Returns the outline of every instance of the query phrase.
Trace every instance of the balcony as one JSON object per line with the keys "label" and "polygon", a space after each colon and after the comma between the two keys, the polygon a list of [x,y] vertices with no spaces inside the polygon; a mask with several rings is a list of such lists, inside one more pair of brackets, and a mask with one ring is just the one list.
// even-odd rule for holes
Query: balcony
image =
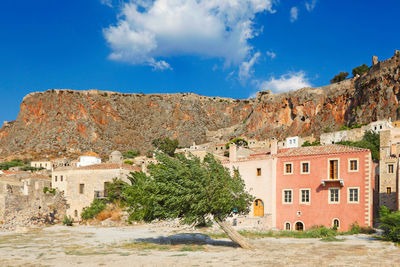
{"label": "balcony", "polygon": [[103,191],[94,191],[94,198],[97,199],[106,199],[108,195],[107,196],[107,192]]}
{"label": "balcony", "polygon": [[339,182],[340,184],[340,186],[344,186],[344,180],[342,179],[337,178],[333,179],[323,179],[321,180],[321,184],[322,186],[326,186],[327,183],[335,183]]}

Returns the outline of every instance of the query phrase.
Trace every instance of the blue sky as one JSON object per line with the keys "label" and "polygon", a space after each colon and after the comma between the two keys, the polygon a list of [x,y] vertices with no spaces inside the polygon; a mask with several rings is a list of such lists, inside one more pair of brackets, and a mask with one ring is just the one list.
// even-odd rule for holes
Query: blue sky
{"label": "blue sky", "polygon": [[85,90],[93,88],[123,92],[150,93],[194,92],[202,95],[247,98],[260,89],[270,89],[277,93],[305,86],[320,86],[328,84],[330,79],[341,70],[351,73],[352,68],[365,63],[370,65],[372,54],[383,60],[393,55],[395,49],[400,49],[399,20],[400,1],[392,0],[355,0],[351,1],[305,0],[144,0],[75,0],[61,1],[47,0],[29,1],[2,0],[0,6],[0,90],[4,98],[0,109],[0,121],[16,119],[22,99],[27,93],[55,88],[67,88]]}

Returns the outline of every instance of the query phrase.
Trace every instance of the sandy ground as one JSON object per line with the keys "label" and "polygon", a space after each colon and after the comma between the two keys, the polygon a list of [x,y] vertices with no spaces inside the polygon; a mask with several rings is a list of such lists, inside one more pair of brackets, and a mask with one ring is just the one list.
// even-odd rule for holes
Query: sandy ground
{"label": "sandy ground", "polygon": [[256,247],[255,251],[249,251],[238,248],[231,242],[226,239],[213,240],[200,232],[196,233],[186,230],[177,230],[149,225],[135,225],[137,226],[115,228],[80,226],[69,227],[61,226],[54,226],[25,233],[0,233],[0,266],[171,266],[400,266],[400,248],[389,242],[380,241],[364,235],[342,237],[342,241],[327,242],[315,239],[272,238],[250,239]]}

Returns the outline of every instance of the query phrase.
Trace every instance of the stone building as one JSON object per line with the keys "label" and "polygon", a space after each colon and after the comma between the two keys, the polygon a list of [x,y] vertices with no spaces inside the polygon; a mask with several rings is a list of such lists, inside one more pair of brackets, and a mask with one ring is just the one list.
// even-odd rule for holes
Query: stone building
{"label": "stone building", "polygon": [[50,170],[50,172],[53,168],[53,163],[51,161],[47,160],[41,160],[39,161],[32,161],[30,164],[31,167],[38,168],[43,168],[47,170]]}
{"label": "stone building", "polygon": [[115,177],[129,182],[127,176],[130,172],[141,171],[140,167],[125,164],[111,163],[104,163],[80,167],[67,167],[54,170],[52,176],[52,187],[63,192],[66,200],[69,206],[67,210],[67,215],[71,216],[74,220],[79,221],[81,217],[82,208],[89,206],[95,198],[105,198],[107,195],[107,184],[111,182]]}
{"label": "stone building", "polygon": [[122,163],[123,161],[123,156],[121,152],[119,151],[115,151],[113,152],[112,152],[109,158],[109,163]]}
{"label": "stone building", "polygon": [[399,209],[399,204],[398,194],[399,190],[398,186],[399,182],[399,167],[400,145],[400,128],[393,128],[393,129],[382,131],[380,133],[380,153],[379,176],[379,204],[380,206],[384,205],[390,209],[395,210]]}

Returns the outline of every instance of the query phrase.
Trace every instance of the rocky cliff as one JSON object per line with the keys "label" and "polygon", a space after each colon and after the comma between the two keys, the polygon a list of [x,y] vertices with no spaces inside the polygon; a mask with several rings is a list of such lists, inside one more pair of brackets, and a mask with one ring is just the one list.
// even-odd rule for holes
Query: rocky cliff
{"label": "rocky cliff", "polygon": [[297,135],[304,136],[314,134],[318,136],[324,128],[338,129],[341,125],[356,123],[367,123],[378,119],[389,118],[396,119],[400,117],[400,54],[397,50],[393,57],[372,66],[369,72],[360,77],[349,79],[336,84],[315,88],[304,88],[300,90],[279,94],[267,92],[259,92],[256,98],[247,100],[237,100],[225,98],[200,96],[192,93],[170,94],[125,94],[93,90],[85,91],[63,90],[51,90],[29,94],[23,99],[18,117],[15,121],[4,124],[0,131],[0,157],[15,156],[36,157],[47,154],[52,157],[60,155],[77,154],[85,151],[92,150],[104,155],[115,149],[123,150],[134,149],[145,151],[151,148],[151,141],[158,137],[178,138],[181,145],[189,145],[194,141],[198,143],[244,135],[250,138],[262,139],[273,137],[283,138],[289,135]]}

